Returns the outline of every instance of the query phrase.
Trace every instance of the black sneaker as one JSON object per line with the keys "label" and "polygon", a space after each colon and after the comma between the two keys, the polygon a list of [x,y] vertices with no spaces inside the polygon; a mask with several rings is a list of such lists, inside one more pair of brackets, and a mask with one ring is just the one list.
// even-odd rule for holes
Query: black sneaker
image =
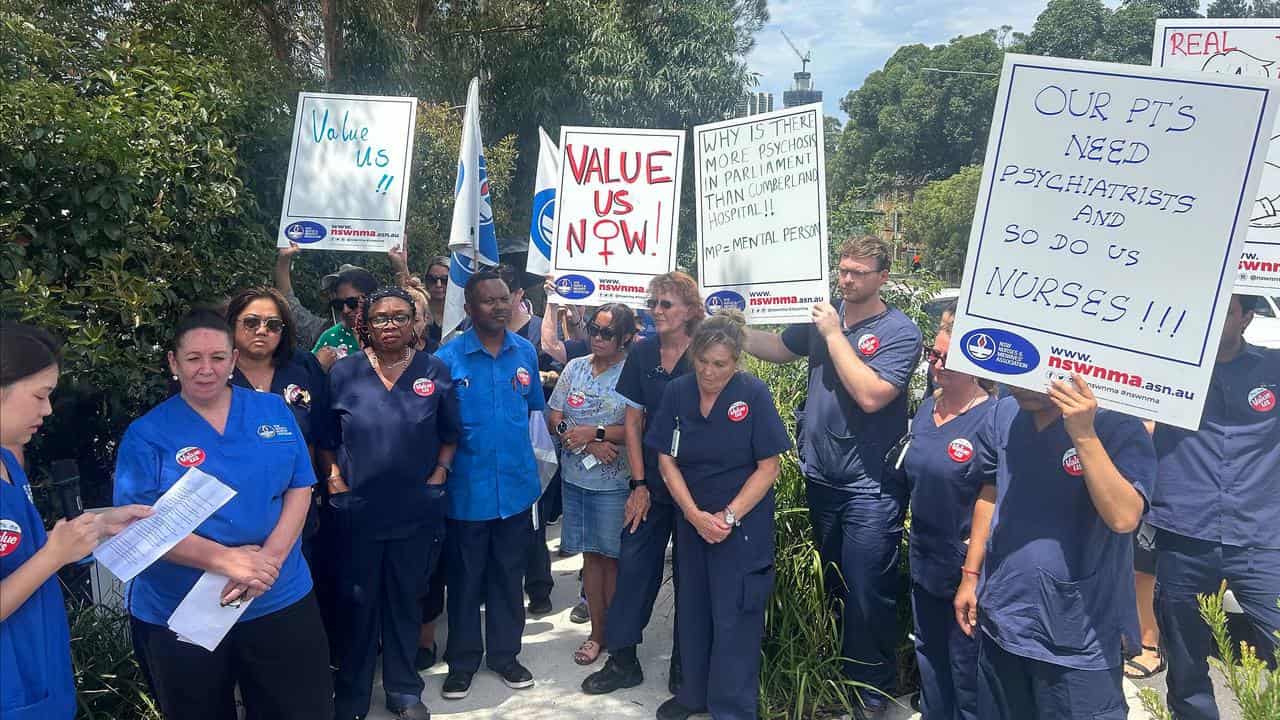
{"label": "black sneaker", "polygon": [[528,614],[536,616],[541,616],[550,614],[554,610],[549,597],[530,601],[527,608]]}
{"label": "black sneaker", "polygon": [[447,675],[443,685],[441,694],[444,699],[462,699],[468,697],[471,687],[473,674],[468,672],[458,671],[450,671]]}
{"label": "black sneaker", "polygon": [[611,693],[619,689],[634,687],[640,685],[643,681],[643,673],[639,663],[624,663],[611,656],[606,662],[602,669],[586,677],[582,684],[583,692],[590,695],[598,695]]}
{"label": "black sneaker", "polygon": [[415,669],[421,672],[429,669],[436,663],[437,655],[437,647],[434,642],[431,648],[418,648],[415,657]]}
{"label": "black sneaker", "polygon": [[707,712],[705,709],[690,709],[680,704],[677,699],[673,697],[666,701],[657,709],[656,716],[658,720],[685,720],[695,714]]}
{"label": "black sneaker", "polygon": [[574,607],[570,614],[570,622],[577,624],[584,624],[590,621],[590,615],[588,606],[585,600],[582,600]]}
{"label": "black sneaker", "polygon": [[431,714],[428,708],[420,701],[410,707],[392,711],[393,716],[398,720],[430,720]]}
{"label": "black sneaker", "polygon": [[532,675],[529,670],[523,666],[518,662],[514,661],[505,668],[497,672],[508,687],[514,689],[524,689],[533,687],[535,683]]}

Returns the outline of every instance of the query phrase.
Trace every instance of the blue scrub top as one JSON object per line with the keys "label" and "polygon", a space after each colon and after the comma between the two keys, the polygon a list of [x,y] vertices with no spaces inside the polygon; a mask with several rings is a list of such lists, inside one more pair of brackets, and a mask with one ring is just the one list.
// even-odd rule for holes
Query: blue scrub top
{"label": "blue scrub top", "polygon": [[[191,467],[196,467],[237,491],[236,495],[196,529],[195,534],[228,547],[264,544],[280,520],[285,492],[294,488],[310,488],[316,481],[308,448],[292,411],[280,396],[234,387],[224,433],[220,435],[179,396],[172,396],[129,425],[120,443],[115,473],[114,504],[153,504]],[[160,559],[131,582],[128,600],[130,613],[141,621],[163,626],[204,571]],[[287,607],[303,598],[312,588],[311,576],[300,550],[300,542],[295,542],[282,566],[277,581],[267,593],[255,599],[237,622],[249,621]]]}
{"label": "blue scrub top", "polygon": [[[646,428],[661,403],[668,383],[690,372],[689,362],[685,354],[680,357],[670,373],[662,367],[660,337],[656,334],[634,344],[629,352],[617,384],[617,391],[627,402],[630,407],[646,411]],[[642,451],[646,483],[652,502],[673,503],[662,479],[658,465],[658,453],[646,444]]]}
{"label": "blue scrub top", "polygon": [[[802,473],[812,481],[854,493],[876,494],[881,492],[885,455],[901,438],[907,429],[908,409],[907,392],[901,392],[887,405],[875,413],[865,413],[846,390],[829,355],[826,342],[813,324],[789,326],[781,335],[782,342],[793,354],[809,357],[808,389],[798,436]],[[890,307],[884,312],[866,319],[842,331],[857,354],[883,380],[904,391],[921,355],[921,333],[912,321],[898,309]],[[902,494],[906,488],[883,488],[887,493]],[[842,315],[842,304],[835,309]]]}
{"label": "blue scrub top", "polygon": [[[1009,653],[1065,667],[1087,670],[1109,670],[1122,665],[1122,647],[1135,652],[1140,646],[1134,583],[1131,533],[1114,533],[1097,513],[1088,491],[1078,457],[1060,418],[1039,432],[1031,413],[1021,411],[1012,397],[1000,400],[993,413],[992,446],[995,453],[997,500],[979,592],[980,626],[994,641]],[[1118,471],[1147,499],[1157,470],[1152,440],[1139,419],[1100,409],[1095,419],[1095,431]]]}
{"label": "blue scrub top", "polygon": [[939,427],[934,420],[935,397],[928,397],[922,403],[911,425],[910,442],[903,460],[903,468],[911,491],[910,566],[912,580],[930,593],[940,596],[953,596],[961,578],[961,568],[966,556],[974,506],[982,485],[995,482],[995,469],[991,449],[991,414],[997,403],[993,400],[985,400]]}
{"label": "blue scrub top", "polygon": [[[7,720],[71,720],[77,711],[70,650],[70,640],[66,612],[58,578],[54,575],[48,579],[11,615],[0,623],[0,718]],[[42,519],[33,503],[27,477],[14,455],[7,449],[0,448],[0,457],[13,483],[0,482],[0,580],[8,577],[45,545],[47,538]]]}
{"label": "blue scrub top", "polygon": [[[720,393],[707,417],[702,415],[696,378],[691,374],[673,380],[666,386],[661,403],[647,424],[645,447],[654,452],[673,456],[696,504],[703,511],[717,513],[723,510],[738,494],[761,460],[782,454],[791,448],[791,442],[766,383],[749,374],[738,371]],[[756,554],[757,566],[773,560],[773,517],[775,506],[775,492],[771,487],[763,499],[742,519],[743,527],[733,530],[736,535],[753,537],[752,554]],[[676,428],[680,430],[678,453],[671,453]]]}
{"label": "blue scrub top", "polygon": [[432,504],[427,480],[436,469],[441,445],[458,442],[460,422],[453,381],[448,368],[439,358],[423,352],[416,353],[391,389],[387,390],[364,352],[339,360],[331,369],[329,380],[333,422],[330,436],[342,474],[351,491],[328,498],[335,511],[348,513],[353,531],[373,533],[375,540],[408,537],[430,523],[442,520],[431,515]]}
{"label": "blue scrub top", "polygon": [[[282,397],[293,412],[307,444],[314,445],[317,441],[317,433],[324,432],[328,425],[329,402],[327,377],[315,356],[308,352],[296,350],[286,365],[275,367],[269,391]],[[233,373],[231,384],[252,390],[253,386],[238,368]]]}
{"label": "blue scrub top", "polygon": [[1198,432],[1157,424],[1154,439],[1159,462],[1157,482],[1148,521],[1156,527],[1185,536],[1232,546],[1280,549],[1280,407],[1280,351],[1248,345],[1231,361],[1215,366]]}
{"label": "blue scrub top", "polygon": [[462,425],[462,433],[447,487],[450,519],[480,521],[511,517],[529,509],[542,493],[529,433],[529,412],[545,408],[545,400],[538,370],[538,358],[532,343],[506,330],[502,346],[496,357],[490,354],[479,341],[473,328],[441,348],[436,356],[447,365],[454,382]]}

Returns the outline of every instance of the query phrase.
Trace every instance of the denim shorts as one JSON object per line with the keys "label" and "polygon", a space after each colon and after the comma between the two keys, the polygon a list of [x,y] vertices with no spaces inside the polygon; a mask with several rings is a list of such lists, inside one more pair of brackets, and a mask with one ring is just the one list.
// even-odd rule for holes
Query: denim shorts
{"label": "denim shorts", "polygon": [[629,489],[599,491],[590,490],[565,482],[562,489],[563,511],[561,534],[561,548],[570,553],[589,552],[616,559],[620,552],[620,541],[623,524],[625,505],[630,493]]}

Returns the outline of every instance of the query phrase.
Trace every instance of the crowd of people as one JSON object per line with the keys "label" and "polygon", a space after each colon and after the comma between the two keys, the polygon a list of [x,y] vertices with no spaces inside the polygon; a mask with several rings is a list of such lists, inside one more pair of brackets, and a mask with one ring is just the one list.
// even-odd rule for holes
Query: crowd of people
{"label": "crowd of people", "polygon": [[[237,686],[249,719],[362,718],[368,713],[379,655],[387,707],[396,718],[429,719],[421,671],[436,663],[435,624],[447,606],[443,699],[465,698],[482,664],[515,690],[534,686],[536,675],[519,660],[526,615],[551,611],[546,522],[561,514],[561,552],[583,554],[581,589],[591,629],[573,657],[583,667],[608,658],[581,683],[594,696],[639,685],[646,670],[639,652],[671,551],[676,610],[667,699],[655,712],[661,720],[706,713],[719,720],[757,718],[761,649],[774,581],[774,482],[793,443],[768,387],[742,368],[745,353],[775,364],[808,358],[808,382],[794,437],[832,610],[839,615],[841,661],[852,707],[869,719],[885,714],[896,682],[898,566],[908,512],[912,610],[925,720],[1126,719],[1122,675],[1144,652],[1168,667],[1168,706],[1178,720],[1218,718],[1207,663],[1212,640],[1195,601],[1225,580],[1255,626],[1260,653],[1274,663],[1280,592],[1280,353],[1244,342],[1253,298],[1233,295],[1200,430],[1188,431],[1101,409],[1081,376],[1052,380],[1043,392],[1001,388],[946,368],[952,314],[945,314],[927,355],[931,389],[910,419],[908,386],[922,354],[922,331],[880,294],[889,277],[889,250],[875,237],[857,237],[839,248],[837,302],[814,305],[811,322],[774,333],[748,328],[739,312],[721,309],[708,318],[694,279],[677,271],[652,279],[644,321],[626,304],[573,310],[549,296],[544,321],[524,299],[522,274],[510,268],[475,273],[465,285],[466,324],[452,336],[441,332],[449,260],[431,258],[423,282],[410,273],[404,252],[391,251],[397,279],[386,287],[362,268],[346,265],[322,280],[330,318],[307,311],[292,290],[290,264],[297,248],[281,249],[273,288],[246,288],[219,308],[197,309],[178,321],[167,359],[173,394],[131,424],[118,445],[113,510],[57,522],[46,535],[18,455],[48,414],[61,363],[57,341],[39,328],[6,322],[0,347],[0,575],[0,716],[14,720],[70,719],[75,709],[67,626],[55,573],[137,518],[194,466],[237,490],[231,501],[128,585],[127,599],[136,654],[165,718],[235,719]],[[222,602],[249,605],[213,652],[188,642],[166,627],[170,616],[204,571],[227,577]],[[553,436],[560,456],[556,475],[544,484],[533,447],[538,434]]]}

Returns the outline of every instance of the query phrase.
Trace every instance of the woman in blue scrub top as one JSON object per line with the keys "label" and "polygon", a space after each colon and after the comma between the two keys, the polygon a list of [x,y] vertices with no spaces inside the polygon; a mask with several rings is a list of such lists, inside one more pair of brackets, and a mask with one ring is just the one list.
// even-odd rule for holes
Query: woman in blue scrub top
{"label": "woman in blue scrub top", "polygon": [[678,569],[682,584],[677,598],[683,681],[676,695],[658,708],[658,720],[683,720],[694,713],[708,712],[717,720],[757,719],[760,658],[766,608],[774,581],[774,483],[779,473],[779,456],[792,446],[768,388],[761,380],[737,369],[745,338],[745,319],[737,310],[722,310],[699,326],[689,347],[694,373],[671,381],[644,440],[659,454],[661,473],[683,516],[677,523]]}
{"label": "woman in blue scrub top", "polygon": [[57,575],[59,569],[88,555],[103,537],[121,531],[130,521],[150,514],[149,507],[132,505],[100,513],[86,513],[71,521],[59,520],[47,535],[41,517],[33,503],[31,490],[21,464],[8,448],[20,448],[30,441],[52,409],[49,397],[57,384],[60,364],[59,344],[43,330],[25,324],[0,323],[0,577],[0,718],[7,720],[68,720],[75,716],[76,706],[67,619]]}
{"label": "woman in blue scrub top", "polygon": [[[116,502],[153,502],[194,467],[234,489],[237,494],[158,561],[130,582],[127,600],[135,632],[139,631],[152,683],[163,714],[174,720],[235,720],[237,684],[251,717],[306,720],[332,716],[332,691],[327,642],[299,540],[311,500],[315,476],[307,446],[294,414],[278,395],[230,386],[238,358],[225,317],[211,310],[194,310],[179,322],[167,363],[181,390],[132,423],[121,440],[115,474]],[[213,652],[179,638],[166,624],[176,608],[205,571],[228,578],[223,603],[252,601]]]}
{"label": "woman in blue scrub top", "polygon": [[975,377],[945,369],[945,361],[951,339],[950,324],[941,325],[933,346],[926,351],[936,392],[923,401],[911,425],[908,441],[900,461],[910,488],[912,513],[910,555],[915,646],[921,678],[922,716],[931,720],[976,720],[978,643],[956,624],[952,600],[961,579],[975,503],[985,482],[994,484],[994,469],[981,460],[991,454],[983,449],[989,444],[989,429],[994,402]]}
{"label": "woman in blue scrub top", "polygon": [[429,712],[420,699],[424,684],[414,665],[421,619],[419,600],[443,542],[445,527],[445,485],[458,440],[460,421],[451,376],[445,364],[431,354],[415,351],[414,322],[417,311],[409,293],[393,286],[369,294],[361,308],[356,326],[365,350],[335,363],[329,375],[333,415],[332,448],[322,452],[322,465],[328,468],[328,489],[337,524],[336,558],[342,607],[339,670],[336,677],[336,719],[345,720],[365,716],[369,709],[377,653],[380,641],[387,708],[398,718],[429,719]]}

